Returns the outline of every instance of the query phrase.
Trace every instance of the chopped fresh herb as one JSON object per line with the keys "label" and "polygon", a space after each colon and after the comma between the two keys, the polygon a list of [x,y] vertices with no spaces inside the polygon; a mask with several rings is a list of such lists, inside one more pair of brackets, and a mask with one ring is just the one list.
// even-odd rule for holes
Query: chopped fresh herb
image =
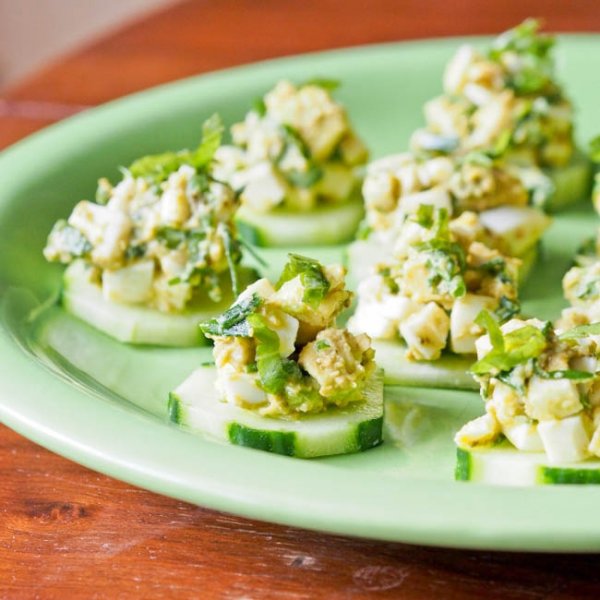
{"label": "chopped fresh herb", "polygon": [[125,252],[125,258],[128,260],[133,259],[140,258],[144,256],[146,252],[146,244],[140,243],[142,244],[135,244],[128,246]]}
{"label": "chopped fresh herb", "polygon": [[560,340],[574,340],[591,335],[600,335],[600,322],[578,326],[567,331],[562,333],[559,337]]}
{"label": "chopped fresh herb", "polygon": [[300,152],[305,158],[310,159],[311,155],[310,149],[300,134],[297,129],[288,124],[284,124],[280,126],[285,140],[285,144],[279,160],[283,157],[288,145],[293,145],[297,147]]}
{"label": "chopped fresh herb", "polygon": [[502,64],[505,53],[516,54],[519,59],[519,68],[509,70],[507,77],[507,86],[524,95],[539,93],[555,87],[552,82],[553,66],[551,51],[555,41],[553,36],[539,34],[540,22],[534,19],[528,19],[513,29],[508,31],[496,39],[489,53],[490,58]]}
{"label": "chopped fresh herb", "polygon": [[250,315],[254,314],[262,303],[262,299],[256,294],[254,294],[249,297],[241,301],[234,304],[222,314],[200,325],[201,330],[206,334],[217,336],[228,336],[251,337],[253,332],[249,320]]}
{"label": "chopped fresh herb", "polygon": [[283,172],[284,177],[291,185],[302,188],[310,188],[323,177],[323,171],[321,168],[314,164],[309,163],[308,169],[306,171],[292,170]]}
{"label": "chopped fresh herb", "polygon": [[493,147],[489,153],[493,158],[498,158],[504,155],[510,146],[512,141],[512,133],[508,128],[499,135]]}
{"label": "chopped fresh herb", "polygon": [[202,129],[202,139],[200,144],[193,154],[192,161],[193,166],[197,169],[202,169],[207,167],[213,159],[215,154],[221,143],[224,127],[219,115],[215,113],[208,119],[204,123]]}
{"label": "chopped fresh herb", "polygon": [[555,380],[560,379],[565,379],[581,381],[591,379],[595,377],[595,373],[592,373],[584,371],[568,369],[564,370],[546,371],[542,369],[536,369],[536,373],[542,378]]}
{"label": "chopped fresh herb", "polygon": [[465,252],[459,244],[445,239],[436,238],[428,241],[418,243],[413,246],[420,252],[428,254],[427,265],[431,272],[428,282],[434,288],[443,293],[448,293],[456,298],[464,296],[466,292],[466,285],[462,274],[466,266]]}
{"label": "chopped fresh herb", "polygon": [[258,97],[253,101],[252,106],[252,110],[259,115],[258,116],[262,118],[266,115],[267,111],[266,103],[262,97]]}
{"label": "chopped fresh herb", "polygon": [[102,205],[106,205],[110,199],[112,190],[112,187],[107,179],[103,178],[98,181],[95,197],[96,203]]}
{"label": "chopped fresh herb", "polygon": [[156,239],[164,244],[168,249],[176,249],[187,240],[186,231],[166,226],[157,230],[156,235]]}
{"label": "chopped fresh herb", "polygon": [[471,370],[475,375],[496,374],[503,372],[508,372],[515,367],[539,356],[547,346],[548,342],[546,336],[543,331],[531,325],[527,325],[503,335],[498,324],[488,311],[482,311],[475,321],[489,332],[492,350],[481,359],[474,364]]}
{"label": "chopped fresh herb", "polygon": [[502,296],[499,301],[499,305],[494,312],[500,322],[505,322],[519,314],[521,309],[519,301],[510,299],[505,296]]}
{"label": "chopped fresh herb", "polygon": [[583,242],[578,248],[575,255],[586,256],[597,256],[597,241],[595,237],[590,237]]}
{"label": "chopped fresh herb", "polygon": [[586,299],[595,298],[600,295],[600,278],[594,278],[584,277],[582,281],[574,292],[575,296],[580,299]]}
{"label": "chopped fresh herb", "polygon": [[176,171],[183,165],[187,164],[198,170],[206,169],[211,162],[221,142],[223,130],[223,125],[219,116],[215,114],[208,119],[203,125],[202,132],[202,139],[196,151],[185,150],[177,152],[168,152],[143,157],[132,163],[128,170],[133,177],[142,177],[157,185],[166,180],[170,174]]}
{"label": "chopped fresh herb", "polygon": [[286,282],[299,275],[304,290],[303,297],[303,301],[313,308],[317,308],[329,291],[330,285],[329,281],[325,275],[322,265],[317,260],[299,255],[290,253],[288,260],[277,283],[276,288],[278,289]]}
{"label": "chopped fresh herb", "polygon": [[430,230],[433,225],[434,221],[434,206],[427,204],[420,204],[414,216],[415,221],[422,227]]}
{"label": "chopped fresh herb", "polygon": [[301,372],[297,362],[280,356],[280,342],[278,334],[269,328],[264,317],[256,312],[246,318],[252,330],[253,336],[256,340],[256,364],[262,388],[268,393],[279,394],[284,392],[286,384],[292,380],[297,380],[301,378]]}
{"label": "chopped fresh herb", "polygon": [[237,265],[241,257],[241,255],[238,244],[232,235],[228,227],[224,226],[222,228],[222,236],[224,244],[226,258],[229,271],[233,295],[237,298],[239,291]]}
{"label": "chopped fresh herb", "polygon": [[75,257],[83,257],[89,253],[92,249],[92,245],[82,233],[77,229],[69,225],[66,220],[62,220],[57,221],[52,230],[50,236],[59,236],[61,241],[60,245],[66,249],[68,253]]}
{"label": "chopped fresh herb", "polygon": [[330,79],[326,78],[313,78],[301,83],[300,83],[298,87],[312,86],[316,86],[321,88],[331,93],[340,87],[341,83],[339,80]]}
{"label": "chopped fresh herb", "polygon": [[321,339],[323,340],[317,340],[315,346],[318,351],[320,351],[331,347],[329,343],[325,340]]}

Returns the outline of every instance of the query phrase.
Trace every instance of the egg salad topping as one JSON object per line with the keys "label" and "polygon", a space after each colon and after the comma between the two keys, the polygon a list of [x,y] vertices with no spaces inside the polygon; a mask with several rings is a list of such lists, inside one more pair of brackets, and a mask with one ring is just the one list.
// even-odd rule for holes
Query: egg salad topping
{"label": "egg salad topping", "polygon": [[352,128],[344,107],[333,99],[332,92],[337,84],[331,81],[314,81],[299,86],[285,80],[280,82],[258,102],[242,122],[233,125],[231,132],[233,145],[220,147],[216,154],[217,163],[215,172],[218,178],[227,181],[236,189],[241,190],[241,200],[243,205],[256,212],[267,212],[279,206],[298,211],[307,211],[321,204],[346,202],[354,195],[360,179],[358,168],[367,161],[367,150]]}
{"label": "egg salad topping", "polygon": [[475,150],[486,150],[522,163],[546,167],[560,167],[569,163],[574,151],[572,107],[556,80],[552,50],[555,38],[539,33],[539,22],[529,20],[499,36],[487,51],[480,52],[470,45],[462,46],[447,66],[444,76],[444,94],[425,104],[426,128],[415,132],[411,141],[414,150],[437,153],[464,152]]}
{"label": "egg salad topping", "polygon": [[391,263],[377,265],[374,274],[361,282],[358,289],[358,306],[349,324],[350,331],[364,332],[374,338],[383,339],[401,338],[407,345],[407,357],[416,360],[436,360],[447,347],[456,353],[466,354],[475,353],[475,340],[484,330],[473,320],[482,309],[494,310],[500,319],[505,320],[519,312],[517,281],[521,260],[508,257],[482,243],[484,229],[479,231],[468,222],[477,218],[473,213],[465,213],[457,220],[449,222],[447,208],[435,208],[430,205],[421,205],[415,214],[406,218],[400,231]]}
{"label": "egg salad topping", "polygon": [[537,204],[549,196],[552,189],[547,177],[539,171],[539,176],[525,177],[521,168],[501,163],[480,152],[475,152],[462,157],[438,156],[433,157],[408,153],[389,156],[373,162],[368,166],[363,188],[363,195],[365,200],[367,233],[394,235],[406,216],[415,212],[423,204],[445,209],[451,215],[458,215],[465,211],[483,212],[502,206],[522,208],[530,204]]}
{"label": "egg salad topping", "polygon": [[460,447],[469,448],[494,444],[505,438],[516,448],[523,451],[544,452],[551,463],[567,463],[580,461],[592,456],[600,456],[600,375],[598,364],[600,353],[600,323],[580,326],[566,331],[553,328],[550,323],[532,319],[526,321],[513,319],[500,326],[490,313],[482,311],[477,320],[489,332],[476,341],[478,360],[471,370],[481,385],[481,393],[487,410],[484,415],[466,424],[457,434],[455,440]]}
{"label": "egg salad topping", "polygon": [[57,222],[50,234],[44,254],[48,260],[70,263],[81,258],[89,267],[89,278],[101,286],[105,297],[116,302],[141,303],[165,311],[180,311],[195,299],[206,295],[213,301],[221,300],[224,277],[228,271],[235,288],[236,266],[242,256],[232,219],[239,203],[233,188],[215,179],[212,169],[213,155],[221,143],[222,125],[215,115],[204,124],[202,142],[196,150],[148,156],[138,160],[123,172],[123,179],[114,187],[105,179],[100,179],[95,201],[83,200],[76,205],[68,219]]}
{"label": "egg salad topping", "polygon": [[344,286],[345,270],[340,265],[323,266],[315,260],[292,253],[275,287],[266,279],[260,279],[248,287],[224,314],[201,325],[205,334],[214,340],[214,356],[218,375],[217,386],[223,400],[268,416],[295,415],[320,412],[334,406],[341,407],[362,400],[365,383],[375,369],[374,356],[368,335],[356,335],[335,326],[336,316],[350,304],[353,295]]}

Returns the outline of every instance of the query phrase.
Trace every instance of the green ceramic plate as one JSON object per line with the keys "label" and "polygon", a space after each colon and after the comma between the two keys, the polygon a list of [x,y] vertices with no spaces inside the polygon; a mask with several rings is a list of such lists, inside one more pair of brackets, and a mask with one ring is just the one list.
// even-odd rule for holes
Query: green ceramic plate
{"label": "green ceramic plate", "polygon": [[[0,417],[4,423],[39,443],[82,464],[146,488],[209,507],[261,519],[344,534],[424,544],[495,549],[589,551],[600,550],[600,488],[557,487],[538,489],[495,488],[453,482],[453,431],[483,408],[475,394],[417,389],[392,389],[387,396],[388,427],[386,444],[364,454],[308,462],[220,444],[176,429],[165,421],[166,396],[207,354],[203,350],[140,349],[120,345],[56,309],[40,310],[58,290],[61,268],[46,264],[40,253],[51,224],[79,199],[92,196],[97,176],[117,176],[117,166],[139,155],[196,143],[202,119],[218,109],[228,123],[242,116],[249,103],[282,76],[301,81],[315,76],[334,77],[345,82],[339,94],[376,156],[403,149],[411,131],[421,123],[420,105],[439,91],[443,64],[461,41],[456,39],[360,48],[292,58],[217,73],[165,86],[89,111],[25,140],[0,156],[0,292],[2,296],[0,340]],[[596,218],[582,207],[558,218],[548,236],[544,260],[526,291],[526,310],[550,318],[561,308],[560,279],[578,242],[596,228]],[[590,84],[600,71],[600,38],[576,35],[560,40],[562,75],[578,108],[579,133],[585,141],[600,130],[597,90]],[[341,248],[312,252],[325,260],[340,258]],[[282,255],[271,255],[274,266]]]}

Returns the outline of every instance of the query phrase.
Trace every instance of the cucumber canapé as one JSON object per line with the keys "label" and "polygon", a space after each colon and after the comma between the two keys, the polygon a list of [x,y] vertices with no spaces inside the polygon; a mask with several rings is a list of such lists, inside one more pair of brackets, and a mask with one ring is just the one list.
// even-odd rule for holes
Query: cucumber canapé
{"label": "cucumber canap\u00e9", "polygon": [[204,122],[202,141],[197,149],[142,157],[125,169],[121,181],[113,186],[106,178],[99,181],[95,201],[82,200],[75,206],[67,220],[56,222],[43,253],[47,259],[70,265],[64,277],[63,305],[74,314],[122,342],[184,346],[200,343],[204,337],[198,333],[197,323],[221,311],[238,293],[238,285],[247,284],[250,271],[241,267],[243,245],[236,233],[234,216],[239,204],[238,196],[231,186],[216,180],[213,171],[213,157],[220,144],[223,128],[217,115]]}
{"label": "cucumber canap\u00e9", "polygon": [[231,127],[232,144],[216,151],[215,176],[240,191],[241,209],[236,218],[241,232],[248,242],[263,246],[285,247],[330,245],[351,241],[364,213],[359,191],[362,179],[362,168],[369,156],[366,148],[353,129],[345,109],[332,95],[337,83],[329,80],[314,80],[297,85],[285,80],[280,82],[253,106],[243,121]]}
{"label": "cucumber canap\u00e9", "polygon": [[231,443],[286,455],[305,458],[362,451],[382,443],[383,405],[383,373],[377,369],[368,335],[356,335],[335,326],[335,318],[351,301],[352,294],[344,288],[344,268],[336,265],[324,267],[314,259],[291,254],[275,287],[266,279],[261,279],[248,287],[227,311],[202,325],[203,332],[214,341],[215,368],[199,368],[170,395],[169,414],[172,421]]}
{"label": "cucumber canap\u00e9", "polygon": [[575,484],[600,484],[600,430],[598,426],[597,404],[600,387],[600,373],[598,369],[598,341],[600,333],[600,322],[564,330],[556,329],[548,321],[512,319],[500,327],[489,313],[482,313],[480,320],[489,332],[477,341],[478,359],[471,369],[481,386],[481,395],[485,402],[485,414],[465,424],[454,437],[458,447],[456,479],[508,485]]}

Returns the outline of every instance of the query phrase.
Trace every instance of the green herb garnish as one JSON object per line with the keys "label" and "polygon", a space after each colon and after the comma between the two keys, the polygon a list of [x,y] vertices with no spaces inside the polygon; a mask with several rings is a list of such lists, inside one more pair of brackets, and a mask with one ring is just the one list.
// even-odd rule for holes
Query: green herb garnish
{"label": "green herb garnish", "polygon": [[304,289],[303,300],[308,305],[313,308],[317,308],[328,292],[330,288],[330,283],[325,275],[323,267],[317,260],[299,255],[289,253],[288,260],[276,285],[277,290],[285,283],[298,276]]}

